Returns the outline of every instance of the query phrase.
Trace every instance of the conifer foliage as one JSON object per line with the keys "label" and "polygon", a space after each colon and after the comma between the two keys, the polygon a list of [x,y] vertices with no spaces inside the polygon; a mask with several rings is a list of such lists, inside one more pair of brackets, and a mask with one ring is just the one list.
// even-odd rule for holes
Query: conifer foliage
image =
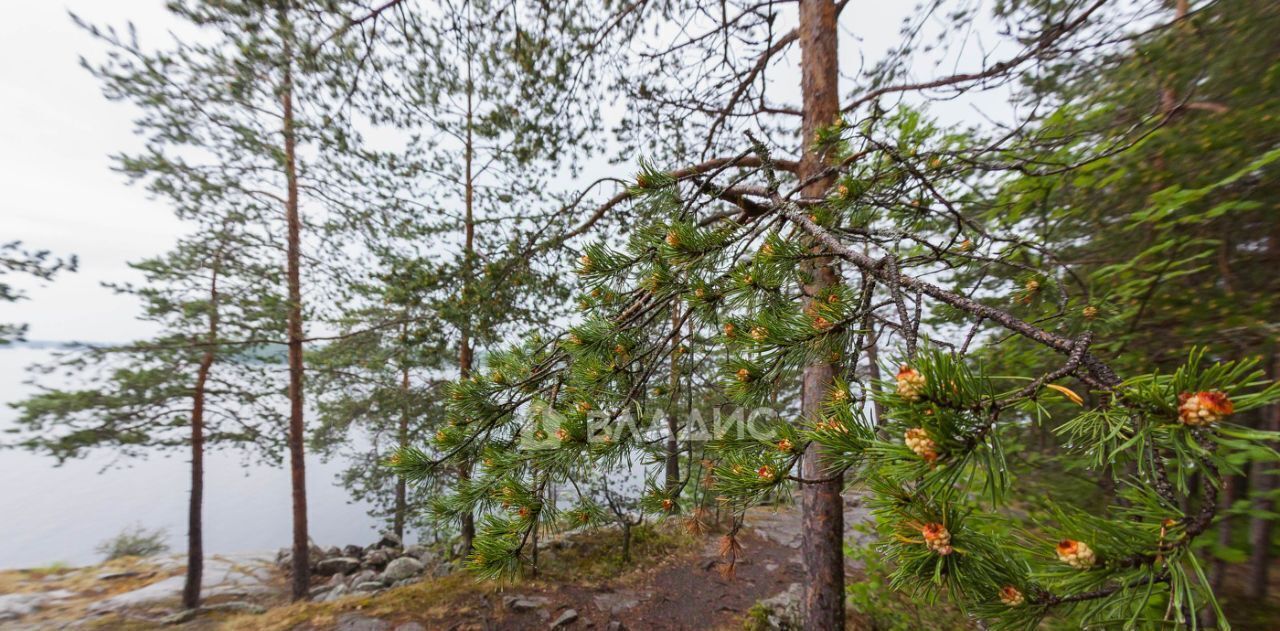
{"label": "conifer foliage", "polygon": [[[1267,383],[1252,362],[1216,362],[1206,350],[1193,351],[1176,372],[1120,376],[1092,348],[1091,332],[1072,337],[923,278],[940,271],[1020,264],[1001,259],[1016,235],[990,231],[962,208],[963,191],[988,174],[972,160],[987,148],[964,145],[906,107],[850,123],[838,118],[815,134],[812,148],[829,164],[836,183],[825,195],[813,198],[763,142],[744,134],[738,156],[705,168],[643,169],[626,192],[642,222],[624,240],[609,239],[584,246],[576,267],[585,297],[583,320],[557,337],[537,336],[489,359],[489,371],[455,383],[449,395],[449,426],[436,434],[432,458],[424,450],[404,449],[390,463],[409,477],[423,476],[452,455],[475,452],[483,464],[478,476],[434,507],[443,517],[473,510],[484,516],[470,564],[484,577],[513,572],[530,553],[530,535],[539,528],[573,527],[599,519],[600,510],[586,499],[569,509],[546,501],[547,485],[610,471],[633,454],[656,456],[651,391],[672,355],[690,353],[719,363],[719,391],[744,413],[768,405],[777,393],[794,389],[807,366],[824,361],[836,369],[817,415],[784,408],[742,432],[724,431],[704,446],[713,471],[710,486],[721,502],[740,511],[767,496],[844,478],[865,489],[876,514],[880,550],[894,564],[893,585],[929,603],[944,598],[998,628],[1034,628],[1045,616],[1071,615],[1088,624],[1177,622],[1195,626],[1197,611],[1218,607],[1193,546],[1221,508],[1217,498],[1222,475],[1250,457],[1276,457],[1265,444],[1275,436],[1234,424],[1233,415],[1280,400],[1280,387]],[[1068,497],[1050,498],[1050,511],[1028,518],[1008,503],[1020,472],[1006,450],[1005,437],[1028,424],[1052,422],[1064,448],[1087,460],[1092,475],[1113,481],[1119,491],[1104,511],[1087,510]],[[968,324],[989,322],[1032,343],[1054,368],[1034,375],[996,375],[985,370],[977,352],[1002,338],[955,340],[921,327],[925,314],[943,311]],[[1015,306],[1064,288],[1052,282],[1059,271],[1022,268],[1024,282],[1008,297]],[[653,486],[643,507],[661,519],[680,514],[681,492]],[[867,366],[893,378],[869,378],[862,368],[875,345],[899,354],[892,366]],[[831,258],[841,282],[814,285],[814,257]],[[800,464],[808,453],[822,453],[820,476],[805,475]],[[665,319],[678,304],[691,333]]]}

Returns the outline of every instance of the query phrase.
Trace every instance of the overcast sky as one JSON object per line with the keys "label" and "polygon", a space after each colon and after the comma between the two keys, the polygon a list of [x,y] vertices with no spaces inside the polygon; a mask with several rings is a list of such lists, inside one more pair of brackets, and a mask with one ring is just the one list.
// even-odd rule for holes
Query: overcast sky
{"label": "overcast sky", "polygon": [[[59,276],[55,283],[31,288],[27,302],[0,304],[0,322],[29,322],[31,340],[119,341],[147,333],[146,326],[134,320],[138,303],[127,297],[119,297],[99,286],[100,281],[134,279],[125,262],[160,252],[172,244],[182,228],[165,205],[149,198],[143,189],[126,185],[121,175],[110,170],[110,154],[141,145],[131,131],[131,107],[105,101],[95,80],[78,65],[79,54],[102,49],[69,20],[69,9],[92,21],[122,24],[126,17],[137,24],[141,32],[159,35],[173,23],[160,0],[88,0],[21,2],[5,1],[5,19],[0,21],[0,174],[0,241],[23,240],[28,247],[80,256],[80,273]],[[11,276],[7,279],[28,288],[32,284]]]}
{"label": "overcast sky", "polygon": [[[115,296],[99,283],[137,279],[125,262],[161,253],[171,246],[183,228],[161,201],[149,199],[144,189],[129,186],[111,168],[110,154],[139,147],[139,139],[132,134],[132,106],[105,101],[95,80],[77,63],[80,53],[97,59],[103,47],[71,23],[70,10],[95,23],[122,26],[129,20],[136,24],[144,45],[163,44],[169,30],[179,26],[164,9],[162,0],[44,0],[24,2],[5,0],[5,17],[0,27],[0,242],[23,240],[28,247],[80,256],[80,270],[43,286],[12,276],[5,279],[29,290],[30,301],[0,304],[0,322],[28,322],[31,340],[121,341],[149,334],[148,326],[135,320],[138,304],[128,296]],[[913,3],[854,0],[846,10],[841,47],[842,65],[849,71],[868,64],[896,42],[899,22]],[[974,116],[967,104],[947,103],[941,113],[953,120]],[[783,63],[770,74],[781,85],[795,69]]]}

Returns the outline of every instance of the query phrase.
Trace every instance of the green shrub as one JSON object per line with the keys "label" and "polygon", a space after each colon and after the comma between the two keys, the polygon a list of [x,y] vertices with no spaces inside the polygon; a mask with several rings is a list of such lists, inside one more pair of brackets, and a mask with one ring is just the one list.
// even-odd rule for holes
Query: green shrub
{"label": "green shrub", "polygon": [[104,555],[104,560],[108,561],[128,556],[142,557],[151,556],[168,551],[169,547],[165,541],[168,535],[166,529],[148,530],[139,524],[124,530],[116,536],[101,543],[95,548],[97,552]]}

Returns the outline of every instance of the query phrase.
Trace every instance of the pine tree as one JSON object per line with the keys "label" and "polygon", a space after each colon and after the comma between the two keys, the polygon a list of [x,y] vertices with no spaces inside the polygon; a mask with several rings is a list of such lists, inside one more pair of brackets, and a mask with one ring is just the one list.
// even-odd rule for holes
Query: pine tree
{"label": "pine tree", "polygon": [[[673,334],[668,316],[678,304],[702,342],[690,352],[720,361],[721,391],[745,412],[801,385],[801,404],[762,423],[745,413],[711,444],[714,490],[738,512],[771,494],[796,489],[804,497],[806,564],[805,625],[835,628],[843,623],[840,493],[846,475],[862,482],[872,495],[882,554],[894,562],[893,584],[930,603],[941,597],[998,627],[1033,628],[1047,615],[1075,615],[1080,623],[1194,621],[1197,610],[1218,607],[1193,546],[1218,513],[1218,477],[1275,436],[1234,424],[1236,414],[1260,408],[1280,397],[1250,362],[1213,363],[1194,351],[1173,373],[1157,373],[1149,363],[1121,378],[1089,333],[1053,328],[1017,307],[1071,289],[1049,281],[1069,274],[1051,254],[1031,265],[1005,255],[1008,248],[1048,249],[1013,230],[999,230],[967,205],[970,191],[1010,172],[1056,162],[1053,145],[1019,123],[986,137],[941,129],[914,107],[882,107],[887,99],[932,89],[962,95],[987,85],[1034,80],[1045,59],[1110,53],[1129,44],[1119,14],[1099,13],[1102,5],[1013,7],[1001,15],[1028,46],[1011,58],[977,70],[925,81],[900,81],[898,66],[885,66],[846,103],[837,101],[835,39],[840,5],[804,0],[795,32],[773,33],[774,15],[746,10],[713,25],[758,48],[741,70],[725,56],[726,80],[673,83],[690,115],[655,136],[684,136],[670,153],[687,156],[691,128],[704,132],[707,150],[730,147],[727,156],[667,170],[648,167],[567,236],[577,236],[627,202],[638,221],[625,235],[586,246],[576,266],[586,293],[597,296],[580,323],[553,339],[539,335],[488,360],[489,373],[455,383],[450,394],[451,427],[438,433],[430,452],[451,455],[481,444],[481,473],[435,507],[444,516],[477,509],[483,516],[470,565],[486,576],[513,571],[528,553],[529,534],[591,507],[563,510],[543,500],[546,487],[646,451],[656,424],[645,414],[658,366],[693,338]],[[1118,500],[1095,512],[1058,497],[1042,521],[1027,521],[1007,508],[1014,477],[1005,438],[1048,414],[1047,401],[1059,396],[1085,408],[1060,421],[1054,432],[1092,472],[1116,479]],[[796,41],[801,46],[802,96],[799,160],[773,157],[786,138],[720,133],[741,117],[760,124],[755,133],[773,132],[794,109],[769,104],[754,86],[769,62]],[[1024,275],[1009,308],[924,279],[980,273],[991,266]],[[977,358],[1000,350],[1006,336],[1024,340],[1048,368],[1021,377],[996,377]],[[1003,336],[950,335],[922,327],[926,314],[943,314],[973,330],[989,323]],[[406,448],[392,464],[410,478],[427,475],[444,459]],[[868,381],[861,367],[878,337],[881,362],[891,378]],[[655,515],[680,501],[656,488],[642,504]],[[717,38],[688,28],[687,44],[700,51]],[[1091,401],[1057,382],[1069,376],[1084,384]],[[674,103],[670,93],[647,86],[653,103]],[[884,414],[868,419],[873,402]]]}
{"label": "pine tree", "polygon": [[[555,213],[562,205],[548,181],[555,173],[572,171],[580,157],[569,150],[580,146],[595,118],[584,105],[565,100],[572,67],[563,63],[563,52],[525,30],[527,13],[500,3],[475,2],[426,8],[404,1],[382,6],[376,14],[385,26],[376,47],[382,69],[377,87],[355,96],[360,106],[380,124],[394,125],[408,140],[403,147],[370,154],[370,159],[385,167],[365,186],[386,192],[385,204],[367,210],[362,220],[365,241],[377,265],[389,271],[378,279],[385,301],[354,300],[342,328],[352,342],[400,320],[411,328],[406,370],[431,374],[441,369],[442,338],[445,334],[455,369],[462,378],[471,376],[477,353],[512,332],[546,325],[564,313],[568,293],[563,280],[541,261],[562,254],[548,247],[531,254],[542,233],[561,218]],[[463,554],[469,550],[475,527],[470,513],[456,516]],[[452,475],[465,479],[474,467],[469,457],[457,458]],[[444,424],[437,418],[411,420],[411,425],[433,433]],[[451,476],[442,471],[432,481],[441,484]],[[358,355],[344,354],[344,359],[364,363]],[[426,327],[436,327],[432,335],[419,334]]]}
{"label": "pine tree", "polygon": [[[75,272],[79,261],[73,256],[63,259],[50,256],[51,252],[44,250],[33,251],[24,249],[20,240],[0,244],[0,276],[11,274],[19,274],[28,275],[40,280],[48,281],[62,271]],[[26,324],[0,323],[0,345],[10,344],[14,341],[23,341],[28,327]],[[16,302],[26,298],[25,293],[6,282],[0,282],[0,302]]]}
{"label": "pine tree", "polygon": [[254,262],[256,250],[251,236],[237,228],[237,217],[229,213],[222,222],[203,226],[165,255],[130,265],[144,275],[144,285],[114,284],[116,291],[136,296],[143,304],[142,319],[154,323],[160,331],[154,338],[117,346],[87,347],[68,352],[37,372],[73,379],[74,388],[47,389],[19,403],[19,446],[56,457],[61,462],[101,448],[126,457],[141,457],[153,451],[190,448],[191,470],[186,580],[183,595],[184,606],[193,610],[199,605],[203,557],[203,459],[206,448],[251,448],[268,461],[277,462],[283,443],[275,430],[281,421],[274,409],[275,392],[263,386],[274,365],[261,356],[262,333],[280,330],[265,308],[280,300],[260,283],[277,272]]}
{"label": "pine tree", "polygon": [[[304,319],[319,317],[318,310],[303,304],[304,282],[318,290],[344,257],[344,219],[362,199],[340,176],[346,167],[339,156],[358,155],[361,141],[347,104],[361,68],[363,27],[347,16],[365,12],[362,3],[294,0],[218,2],[192,0],[169,3],[174,15],[201,28],[208,41],[180,41],[161,51],[144,50],[132,28],[126,34],[85,24],[86,29],[110,47],[106,63],[88,67],[103,83],[107,98],[131,101],[143,111],[136,124],[148,143],[140,154],[120,157],[124,170],[148,179],[153,190],[174,200],[180,218],[202,217],[211,206],[233,206],[256,239],[265,260],[278,260],[283,273],[285,299],[273,305],[285,323],[283,341],[288,349],[288,381],[284,390],[289,404],[288,438],[292,486],[293,534],[292,587],[294,599],[307,596],[309,572],[304,450]],[[317,255],[304,257],[304,248]]]}
{"label": "pine tree", "polygon": [[[1022,226],[1074,270],[1074,277],[1048,279],[1035,296],[1027,295],[1017,308],[1029,318],[1059,315],[1074,334],[1091,330],[1121,365],[1140,371],[1153,364],[1171,370],[1183,361],[1186,346],[1205,344],[1217,360],[1243,360],[1260,355],[1271,380],[1277,378],[1275,342],[1277,279],[1266,271],[1280,258],[1280,224],[1272,207],[1279,132],[1273,112],[1276,93],[1273,36],[1280,18],[1275,6],[1244,2],[1216,2],[1191,10],[1187,3],[1154,9],[1165,26],[1139,36],[1131,49],[1100,63],[1071,59],[1057,65],[1051,78],[1030,84],[1020,98],[1055,109],[1027,144],[1037,153],[1044,138],[1055,139],[1054,161],[1082,165],[1068,171],[1031,172],[1006,182],[989,196],[991,220],[1003,229]],[[1214,555],[1233,558],[1248,553],[1253,595],[1259,598],[1265,590],[1270,548],[1269,489],[1275,483],[1264,462],[1255,462],[1249,470],[1227,479],[1223,504],[1230,507],[1248,481],[1259,516],[1248,519],[1253,536],[1246,551],[1233,551],[1232,524],[1243,524],[1243,516],[1224,515]],[[1018,271],[986,277],[979,286],[993,295],[1006,293],[1009,283],[1025,284],[1031,277]],[[1008,347],[992,370],[1018,369],[1035,360]],[[1250,423],[1261,429],[1280,430],[1276,408],[1257,411]],[[1046,256],[1042,252],[1010,248],[1007,255],[1038,266]],[[1079,286],[1070,302],[1059,301],[1051,285],[1062,282]],[[1219,557],[1213,570],[1219,584],[1226,565]],[[1098,145],[1111,147],[1104,155],[1095,155]],[[1148,119],[1135,131],[1132,121]]]}

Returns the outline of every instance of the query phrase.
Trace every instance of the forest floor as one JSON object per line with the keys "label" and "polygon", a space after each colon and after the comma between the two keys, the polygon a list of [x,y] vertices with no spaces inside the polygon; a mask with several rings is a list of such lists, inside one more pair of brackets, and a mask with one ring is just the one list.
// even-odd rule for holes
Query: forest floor
{"label": "forest floor", "polygon": [[[632,563],[622,562],[622,534],[616,529],[579,533],[547,541],[539,549],[539,574],[504,582],[479,581],[462,571],[370,594],[353,594],[325,602],[288,603],[286,578],[265,555],[213,556],[206,560],[205,604],[211,608],[190,619],[175,620],[184,571],[180,558],[124,559],[90,567],[0,571],[0,631],[74,629],[139,631],[169,627],[190,631],[390,631],[532,629],[765,629],[780,616],[796,612],[803,579],[799,510],[793,506],[751,508],[746,515],[732,572],[726,572],[722,529],[693,534],[682,528],[680,519],[633,529]],[[864,615],[850,611],[848,628],[963,628],[967,621],[956,613],[933,612],[881,593]],[[1272,599],[1262,607],[1232,598],[1243,589],[1238,570],[1229,573],[1223,600],[1237,630],[1273,629],[1280,616],[1280,572],[1273,573]],[[855,495],[846,497],[846,532],[855,540],[868,514]],[[863,573],[854,556],[846,563],[847,582],[863,581]]]}
{"label": "forest floor", "polygon": [[[461,572],[371,594],[356,594],[328,602],[286,603],[286,580],[264,557],[214,558],[215,587],[205,602],[214,608],[177,627],[190,630],[269,631],[417,631],[428,629],[543,629],[559,627],[573,629],[741,629],[749,614],[761,619],[767,610],[756,605],[764,600],[775,611],[793,610],[803,581],[799,511],[793,506],[754,508],[746,515],[731,573],[723,549],[723,531],[690,534],[675,519],[659,526],[634,529],[631,564],[621,562],[621,534],[616,530],[585,533],[546,543],[540,550],[539,575],[504,583],[480,582]],[[51,569],[0,573],[0,597],[31,604],[22,615],[0,623],[0,629],[153,629],[172,624],[180,582],[182,569],[179,563],[132,559],[72,570]],[[846,522],[865,521],[864,509],[852,497],[846,501]],[[264,613],[246,611],[246,606],[265,609]]]}

